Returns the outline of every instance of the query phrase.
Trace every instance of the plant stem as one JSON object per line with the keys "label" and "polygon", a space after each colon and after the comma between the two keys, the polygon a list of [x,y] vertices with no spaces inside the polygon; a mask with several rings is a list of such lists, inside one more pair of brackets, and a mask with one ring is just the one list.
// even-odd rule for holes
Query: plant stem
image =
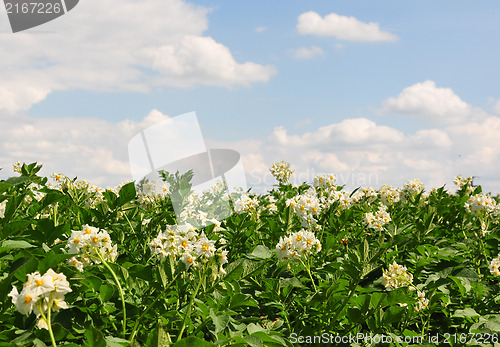
{"label": "plant stem", "polygon": [[202,280],[201,275],[200,277],[197,286],[195,290],[195,291],[191,297],[190,301],[187,308],[186,313],[183,320],[183,324],[180,331],[178,335],[177,341],[180,341],[181,338],[185,329],[187,320],[190,315],[191,308],[195,298],[201,286]]}
{"label": "plant stem", "polygon": [[104,259],[98,250],[94,249],[104,266],[109,270],[113,277],[116,283],[119,290],[121,300],[122,304],[123,313],[122,328],[122,334],[125,339],[126,331],[126,309],[124,297],[124,293],[120,283],[114,271]]}
{"label": "plant stem", "polygon": [[305,268],[310,278],[314,289],[317,294],[317,288],[316,286],[310,270],[310,267],[309,260],[305,261],[307,262],[303,262],[300,258],[300,261]]}
{"label": "plant stem", "polygon": [[51,325],[51,307],[53,303],[53,301],[51,298],[48,305],[47,316],[43,313],[41,306],[40,308],[41,304],[38,308],[42,318],[47,324],[49,335],[53,346],[55,347],[57,346],[53,333]]}

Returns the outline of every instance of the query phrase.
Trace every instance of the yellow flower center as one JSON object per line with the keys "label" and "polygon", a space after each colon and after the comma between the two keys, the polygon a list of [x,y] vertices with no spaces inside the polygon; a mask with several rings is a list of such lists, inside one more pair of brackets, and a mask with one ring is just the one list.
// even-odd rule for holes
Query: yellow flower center
{"label": "yellow flower center", "polygon": [[35,282],[38,286],[42,286],[43,284],[43,280],[36,280]]}
{"label": "yellow flower center", "polygon": [[77,244],[78,244],[80,240],[79,239],[78,237],[74,239],[74,243]]}
{"label": "yellow flower center", "polygon": [[26,296],[25,300],[24,301],[25,304],[27,304],[31,302],[32,300],[32,298],[30,296]]}
{"label": "yellow flower center", "polygon": [[183,247],[187,247],[187,242],[186,241],[182,241],[182,245]]}
{"label": "yellow flower center", "polygon": [[99,241],[98,238],[99,237],[94,237],[93,240],[94,243],[97,243]]}
{"label": "yellow flower center", "polygon": [[301,241],[302,240],[302,236],[300,235],[297,236],[297,241]]}

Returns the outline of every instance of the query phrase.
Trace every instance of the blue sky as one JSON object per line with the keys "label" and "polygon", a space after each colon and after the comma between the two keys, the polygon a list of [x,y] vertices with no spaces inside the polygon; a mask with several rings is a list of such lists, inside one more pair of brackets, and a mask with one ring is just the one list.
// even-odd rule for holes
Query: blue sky
{"label": "blue sky", "polygon": [[455,174],[475,175],[487,190],[500,191],[500,147],[497,138],[500,133],[499,47],[496,43],[500,31],[498,2],[436,1],[278,1],[266,2],[153,0],[141,2],[125,0],[119,10],[115,2],[104,0],[98,3],[82,2],[66,15],[42,26],[14,34],[10,33],[6,13],[0,10],[0,74],[4,86],[0,90],[0,166],[7,168],[14,160],[43,162],[47,172],[58,171],[83,177],[102,185],[112,185],[127,179],[127,140],[135,133],[159,120],[192,111],[196,112],[208,144],[240,151],[251,183],[258,185],[273,160],[288,160],[295,166],[297,175],[309,180],[314,173],[333,172],[349,186],[390,184],[399,185],[412,178],[419,178],[428,186],[449,185]]}

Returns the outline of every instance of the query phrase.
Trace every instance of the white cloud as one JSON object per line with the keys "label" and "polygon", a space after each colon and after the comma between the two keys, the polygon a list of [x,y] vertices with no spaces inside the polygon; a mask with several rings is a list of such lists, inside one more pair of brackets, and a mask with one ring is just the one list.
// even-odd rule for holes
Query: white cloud
{"label": "white cloud", "polygon": [[308,34],[322,36],[331,36],[341,40],[354,41],[394,41],[399,40],[397,36],[385,31],[381,31],[378,23],[371,22],[365,23],[353,17],[342,16],[335,13],[328,14],[323,18],[317,12],[310,11],[301,14],[298,18],[297,29],[300,34]]}
{"label": "white cloud", "polygon": [[2,177],[13,175],[10,164],[19,161],[28,163],[36,161],[43,164],[43,175],[49,175],[54,172],[60,172],[72,177],[85,178],[95,184],[109,185],[113,186],[132,179],[128,159],[128,143],[133,136],[143,129],[153,124],[169,118],[157,110],[152,110],[141,122],[126,120],[117,123],[94,118],[31,118],[21,114],[17,117],[7,119],[0,117],[0,167],[4,168],[0,173]]}
{"label": "white cloud", "polygon": [[383,126],[365,118],[347,119],[301,134],[289,134],[288,129],[282,126],[275,128],[271,135],[265,140],[250,139],[231,143],[217,143],[216,148],[233,148],[243,155],[248,181],[251,186],[271,186],[276,183],[267,170],[273,161],[286,160],[293,164],[295,183],[311,182],[316,173],[336,173],[339,182],[351,190],[360,185],[377,187],[385,183],[400,186],[409,179],[419,178],[429,187],[439,187],[446,184],[448,189],[454,190],[453,179],[457,174],[480,176],[476,181],[487,191],[500,192],[500,168],[497,164],[500,159],[500,143],[495,140],[500,132],[500,117],[490,117],[480,122],[471,122],[442,129],[424,129],[411,134],[405,134],[391,127]]}
{"label": "white cloud", "polygon": [[[208,29],[207,8],[190,4],[182,0],[153,0],[145,2],[122,0],[119,6],[111,0],[81,2],[70,13],[40,27],[17,33],[0,35],[0,43],[3,53],[0,62],[0,73],[2,77],[2,86],[0,90],[0,109],[12,111],[29,109],[33,104],[41,101],[51,92],[58,90],[83,89],[98,91],[123,91],[146,92],[153,86],[165,86],[181,88],[205,85],[229,87],[267,81],[275,72],[274,68],[251,62],[236,62],[229,48],[203,33]],[[218,60],[228,65],[224,68],[217,65]],[[173,67],[164,67],[171,62]]]}
{"label": "white cloud", "polygon": [[437,87],[434,81],[427,80],[421,83],[417,83],[404,89],[397,97],[391,97],[384,101],[383,108],[379,110],[379,114],[392,114],[413,117],[423,119],[434,124],[451,124],[463,122],[469,118],[474,110],[470,105],[462,100],[456,95],[452,89],[448,88]]}
{"label": "white cloud", "polygon": [[228,48],[209,37],[191,36],[185,36],[178,44],[161,46],[151,51],[152,68],[162,73],[160,80],[163,84],[180,87],[191,87],[198,84],[224,86],[241,85],[248,85],[254,82],[266,82],[275,72],[274,68],[249,62],[241,64],[236,62]]}
{"label": "white cloud", "polygon": [[256,31],[254,32],[261,33],[268,30],[268,28],[263,26],[259,26],[261,27],[256,27],[254,30]]}
{"label": "white cloud", "polygon": [[49,94],[50,90],[40,85],[33,84],[28,81],[17,80],[15,83],[0,85],[0,107],[9,112],[24,111],[29,109],[31,105],[41,101]]}
{"label": "white cloud", "polygon": [[300,59],[310,59],[315,57],[324,55],[324,51],[320,47],[314,46],[310,46],[312,47],[302,47],[295,50],[293,54],[295,58]]}
{"label": "white cloud", "polygon": [[[439,129],[430,128],[408,134],[365,118],[347,119],[318,128],[314,131],[292,134],[283,126],[275,128],[266,139],[246,139],[231,142],[211,139],[206,139],[208,148],[225,148],[237,150],[242,156],[250,186],[269,187],[276,183],[267,170],[273,161],[288,160],[295,169],[296,182],[311,181],[317,173],[335,173],[340,184],[346,184],[349,190],[361,185],[377,187],[384,183],[400,186],[408,179],[419,178],[429,187],[438,187],[446,183],[453,190],[452,179],[458,174],[479,177],[475,180],[487,191],[500,192],[500,143],[497,138],[500,131],[500,117],[490,116],[480,121],[471,121]],[[0,117],[0,167],[4,167],[0,174],[4,178],[9,172],[12,176],[11,164],[16,161],[44,163],[43,175],[49,175],[53,172],[61,172],[73,177],[86,178],[92,183],[104,186],[113,186],[131,178],[127,154],[129,140],[141,130],[169,117],[157,110],[153,110],[140,121],[125,120],[114,122],[91,118],[34,119],[22,114],[13,118]]]}

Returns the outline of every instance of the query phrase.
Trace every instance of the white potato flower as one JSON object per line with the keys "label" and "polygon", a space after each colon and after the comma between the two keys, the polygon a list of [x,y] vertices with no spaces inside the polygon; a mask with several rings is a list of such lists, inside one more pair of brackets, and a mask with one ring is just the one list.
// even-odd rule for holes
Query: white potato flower
{"label": "white potato flower", "polygon": [[388,289],[394,289],[402,287],[411,285],[413,280],[413,275],[407,272],[407,268],[394,262],[389,266],[388,270],[383,269],[382,284]]}

